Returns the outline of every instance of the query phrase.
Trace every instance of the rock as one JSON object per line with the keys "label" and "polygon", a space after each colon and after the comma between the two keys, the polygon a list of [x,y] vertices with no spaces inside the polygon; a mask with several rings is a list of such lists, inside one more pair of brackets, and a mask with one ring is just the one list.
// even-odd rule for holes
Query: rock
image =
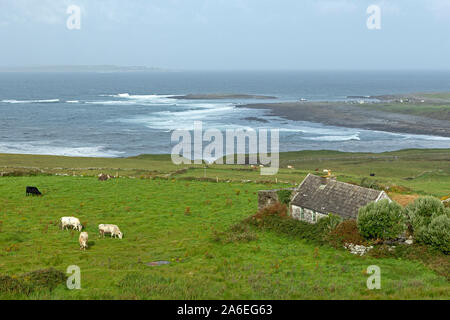
{"label": "rock", "polygon": [[373,246],[367,247],[363,245],[357,245],[350,243],[346,243],[344,246],[344,248],[348,249],[352,254],[356,254],[361,256],[365,254],[372,249],[373,249]]}
{"label": "rock", "polygon": [[413,243],[413,240],[411,239],[409,239],[405,241],[405,244],[410,245],[414,244]]}

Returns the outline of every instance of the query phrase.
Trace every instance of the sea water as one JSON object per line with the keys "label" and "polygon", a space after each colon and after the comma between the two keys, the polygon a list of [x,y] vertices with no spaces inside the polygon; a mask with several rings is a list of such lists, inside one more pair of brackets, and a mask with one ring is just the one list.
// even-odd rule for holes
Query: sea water
{"label": "sea water", "polygon": [[[308,100],[345,100],[349,96],[361,96],[440,91],[450,91],[450,72],[238,72],[154,72],[112,73],[0,73],[0,153],[18,153],[100,157],[119,157],[151,153],[171,153],[171,132],[177,129],[192,129],[194,121],[202,121],[204,129],[258,129],[263,128],[280,130],[280,151],[309,150],[327,149],[345,151],[378,152],[410,148],[450,148],[450,139],[442,137],[396,133],[330,126],[304,121],[293,121],[270,115],[270,111],[235,107],[242,104]],[[236,99],[214,100],[177,100],[171,96],[193,93],[251,94],[276,96],[277,100],[248,100]]]}

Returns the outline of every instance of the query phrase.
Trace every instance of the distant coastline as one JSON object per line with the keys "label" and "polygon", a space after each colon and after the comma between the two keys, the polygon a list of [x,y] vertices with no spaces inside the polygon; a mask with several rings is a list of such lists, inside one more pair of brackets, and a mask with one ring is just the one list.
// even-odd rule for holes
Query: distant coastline
{"label": "distant coastline", "polygon": [[28,72],[90,72],[103,73],[126,72],[161,72],[170,71],[160,68],[149,67],[143,66],[127,66],[105,65],[56,65],[52,66],[50,65],[48,66],[30,66],[8,67],[4,67],[0,66],[0,72],[15,72],[19,73]]}
{"label": "distant coastline", "polygon": [[332,101],[306,101],[271,103],[255,103],[236,106],[240,108],[263,109],[270,110],[272,115],[295,121],[306,121],[335,126],[391,132],[439,136],[444,137],[450,137],[450,93],[436,93],[434,94],[394,95],[363,97],[369,99],[377,99],[381,102],[374,103],[362,100],[356,101],[344,101],[340,102]]}

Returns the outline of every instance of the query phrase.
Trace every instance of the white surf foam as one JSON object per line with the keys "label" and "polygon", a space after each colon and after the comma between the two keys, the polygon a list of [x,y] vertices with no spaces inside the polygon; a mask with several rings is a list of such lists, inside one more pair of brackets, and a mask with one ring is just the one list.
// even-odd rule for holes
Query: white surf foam
{"label": "white surf foam", "polygon": [[102,105],[134,105],[138,103],[135,101],[128,101],[110,100],[106,100],[104,101],[88,101],[84,102],[87,104]]}
{"label": "white surf foam", "polygon": [[0,153],[30,154],[51,155],[71,156],[78,157],[117,157],[123,154],[123,152],[108,150],[102,146],[91,146],[69,147],[61,147],[52,145],[48,142],[37,141],[35,142],[29,142],[25,143],[19,142],[4,142],[0,143]]}
{"label": "white surf foam", "polygon": [[315,137],[305,137],[303,138],[307,140],[320,141],[325,141],[329,142],[338,141],[359,141],[360,139],[359,135],[358,134],[355,134],[351,135],[327,135]]}
{"label": "white surf foam", "polygon": [[178,118],[187,120],[190,119],[202,120],[202,119],[210,116],[213,114],[222,114],[231,111],[235,108],[229,104],[229,106],[215,105],[218,107],[209,108],[203,107],[200,109],[192,109],[184,111],[172,112],[174,111],[166,111],[156,112],[155,115]]}
{"label": "white surf foam", "polygon": [[126,119],[118,119],[115,121],[129,123],[142,124],[151,129],[162,130],[166,132],[177,129],[186,130],[192,130],[194,121],[203,121],[204,128],[213,127],[223,128],[223,120],[232,117],[236,120],[239,118],[233,104],[229,103],[200,103],[202,104],[194,103],[190,104],[178,104],[173,106],[173,109],[155,112],[142,116]]}
{"label": "white surf foam", "polygon": [[55,103],[60,101],[60,99],[50,99],[32,100],[16,100],[12,99],[10,100],[6,99],[8,100],[2,100],[1,102],[5,103],[18,104],[37,103]]}
{"label": "white surf foam", "polygon": [[169,99],[175,95],[160,95],[156,94],[140,95],[135,95],[127,93],[118,93],[120,94],[108,95],[102,95],[116,98],[132,100],[140,101],[141,103],[160,104],[165,104],[167,103],[172,104],[176,102],[176,101],[177,100],[171,99]]}

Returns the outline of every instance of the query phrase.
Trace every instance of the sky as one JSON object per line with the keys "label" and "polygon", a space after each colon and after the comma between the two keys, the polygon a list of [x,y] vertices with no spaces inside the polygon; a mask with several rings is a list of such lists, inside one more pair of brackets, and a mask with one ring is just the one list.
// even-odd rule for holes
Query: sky
{"label": "sky", "polygon": [[[128,66],[138,65],[180,70],[393,70],[415,69],[436,70],[450,70],[450,0],[206,0],[0,0],[0,66],[7,67],[53,65],[101,65],[110,64]],[[371,5],[377,5],[381,10],[381,30],[368,30],[366,23],[369,16],[366,9]],[[71,5],[77,5],[81,8],[80,30],[67,28],[67,8]]]}

